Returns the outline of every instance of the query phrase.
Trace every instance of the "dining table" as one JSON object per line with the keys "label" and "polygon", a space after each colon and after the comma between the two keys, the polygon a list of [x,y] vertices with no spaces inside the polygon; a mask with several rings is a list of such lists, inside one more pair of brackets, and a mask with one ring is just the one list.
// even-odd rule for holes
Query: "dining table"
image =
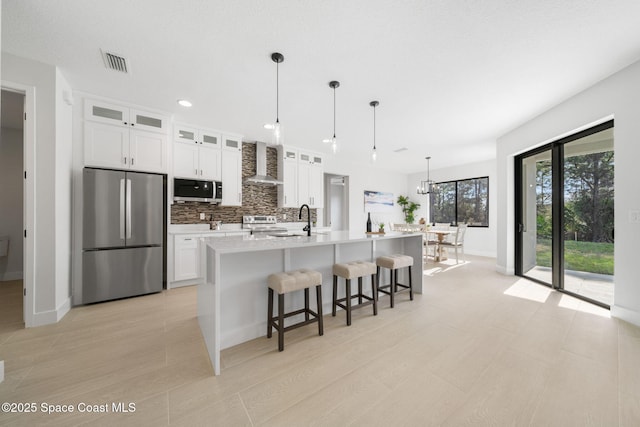
{"label": "dining table", "polygon": [[428,234],[436,234],[437,238],[437,244],[434,255],[435,262],[439,262],[447,259],[446,252],[443,256],[442,249],[443,249],[441,244],[443,243],[446,236],[450,234],[455,233],[455,230],[446,230],[432,229],[428,229],[424,231],[427,233],[427,241],[429,241]]}

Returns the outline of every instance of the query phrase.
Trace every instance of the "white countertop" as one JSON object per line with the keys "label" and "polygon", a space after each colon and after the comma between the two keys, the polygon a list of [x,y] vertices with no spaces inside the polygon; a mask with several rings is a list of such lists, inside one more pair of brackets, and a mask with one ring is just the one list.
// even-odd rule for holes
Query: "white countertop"
{"label": "white countertop", "polygon": [[[211,230],[209,224],[171,224],[168,228],[168,234],[175,235],[182,235],[195,234],[206,235],[210,234],[213,235],[234,232],[250,233],[250,229],[242,229],[240,224],[222,224],[221,229],[219,230]],[[278,223],[277,226],[280,226],[290,231],[294,231],[302,233],[302,228],[307,224],[300,222],[295,222],[291,223]],[[312,231],[325,232],[330,231],[330,227],[312,227]]]}
{"label": "white countertop", "polygon": [[422,233],[414,233],[392,232],[382,235],[368,235],[362,232],[335,231],[333,232],[318,232],[314,233],[310,236],[303,235],[287,237],[275,237],[271,236],[263,237],[258,237],[250,235],[221,237],[213,239],[207,239],[207,245],[220,253],[233,253],[250,252],[291,248],[345,243],[402,238],[414,236],[422,237]]}

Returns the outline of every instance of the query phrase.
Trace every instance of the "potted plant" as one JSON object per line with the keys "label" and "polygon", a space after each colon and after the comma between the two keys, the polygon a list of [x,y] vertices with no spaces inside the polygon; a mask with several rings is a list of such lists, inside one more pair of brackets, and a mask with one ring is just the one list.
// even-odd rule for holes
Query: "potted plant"
{"label": "potted plant", "polygon": [[384,227],[385,227],[384,223],[380,223],[379,226],[379,233],[384,233]]}
{"label": "potted plant", "polygon": [[400,195],[397,200],[397,202],[401,207],[403,213],[405,217],[405,222],[408,224],[413,224],[415,220],[414,212],[420,207],[420,204],[409,200],[408,196],[404,196]]}

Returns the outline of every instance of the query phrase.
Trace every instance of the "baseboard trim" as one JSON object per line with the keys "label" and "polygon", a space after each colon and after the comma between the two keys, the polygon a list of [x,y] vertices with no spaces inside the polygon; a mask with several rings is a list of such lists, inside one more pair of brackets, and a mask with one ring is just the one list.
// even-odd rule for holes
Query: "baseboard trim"
{"label": "baseboard trim", "polygon": [[67,298],[56,310],[45,311],[45,312],[34,313],[33,317],[33,321],[30,327],[35,327],[42,326],[59,322],[69,311],[71,307],[71,299]]}
{"label": "baseboard trim", "polygon": [[508,268],[504,266],[496,264],[496,271],[499,273],[506,275],[515,275],[515,270],[512,268]]}
{"label": "baseboard trim", "polygon": [[0,274],[0,282],[6,281],[21,280],[23,279],[23,272],[21,271],[15,271],[13,272],[7,272]]}
{"label": "baseboard trim", "polygon": [[611,316],[631,323],[640,327],[640,312],[626,308],[614,304],[611,308]]}

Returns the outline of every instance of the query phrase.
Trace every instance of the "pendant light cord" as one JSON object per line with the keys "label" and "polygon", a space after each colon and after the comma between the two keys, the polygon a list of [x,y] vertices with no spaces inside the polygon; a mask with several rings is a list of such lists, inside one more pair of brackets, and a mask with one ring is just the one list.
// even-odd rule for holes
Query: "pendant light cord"
{"label": "pendant light cord", "polygon": [[373,133],[374,144],[373,148],[375,151],[376,147],[376,107],[374,104],[373,108],[374,116],[374,135]]}
{"label": "pendant light cord", "polygon": [[277,111],[276,118],[276,123],[279,123],[279,64],[280,63],[276,62],[276,73],[277,75],[276,79],[277,95],[276,93],[277,103],[276,107]]}
{"label": "pendant light cord", "polygon": [[335,141],[336,135],[336,89],[334,86],[333,90],[334,94],[334,118],[333,116],[334,122],[333,137]]}

